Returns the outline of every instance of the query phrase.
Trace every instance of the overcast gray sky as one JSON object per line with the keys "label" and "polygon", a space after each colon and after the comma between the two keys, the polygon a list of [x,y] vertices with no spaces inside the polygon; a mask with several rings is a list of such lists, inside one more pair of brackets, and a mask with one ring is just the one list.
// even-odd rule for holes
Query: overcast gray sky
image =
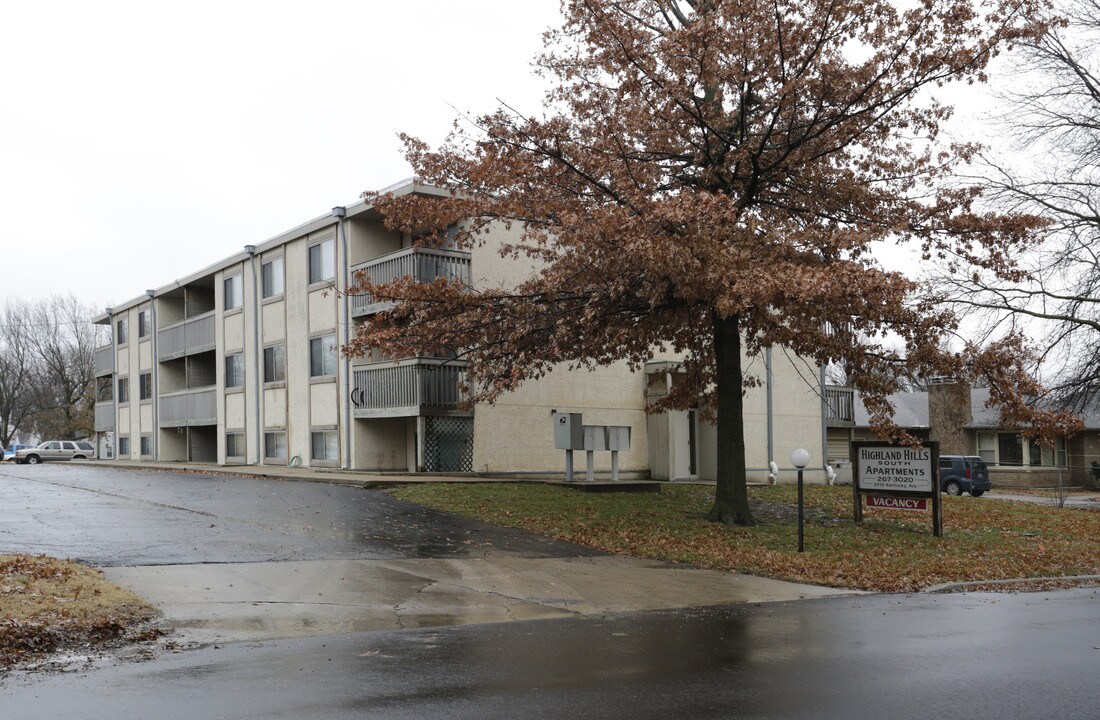
{"label": "overcast gray sky", "polygon": [[417,3],[333,0],[244,2],[199,0],[181,4],[113,0],[62,2],[4,2],[0,8],[0,298],[34,299],[68,291],[98,307],[125,301],[356,199],[363,190],[378,189],[410,176],[395,133],[406,130],[435,144],[447,134],[457,110],[481,113],[494,109],[498,97],[525,108],[535,108],[543,94],[529,64],[541,45],[541,32],[558,21],[558,0],[422,0]]}
{"label": "overcast gray sky", "polygon": [[[520,109],[535,110],[543,90],[530,65],[547,27],[559,24],[558,0],[422,0],[418,3],[338,0],[245,2],[196,0],[182,5],[124,0],[12,2],[0,6],[0,298],[35,299],[67,291],[100,308],[138,296],[358,198],[363,190],[378,189],[410,176],[395,133],[405,130],[436,145],[447,133],[458,111],[480,114],[495,109],[498,97]],[[963,111],[973,111],[973,88],[953,95]]]}

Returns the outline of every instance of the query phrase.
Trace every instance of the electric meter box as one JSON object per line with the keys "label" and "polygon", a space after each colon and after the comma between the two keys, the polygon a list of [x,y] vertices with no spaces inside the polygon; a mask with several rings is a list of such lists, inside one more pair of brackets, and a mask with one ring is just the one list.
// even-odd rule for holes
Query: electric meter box
{"label": "electric meter box", "polygon": [[554,412],[552,418],[554,429],[555,448],[567,450],[584,450],[584,431],[581,413],[560,413]]}
{"label": "electric meter box", "polygon": [[630,426],[607,426],[607,449],[613,451],[626,451],[630,450],[630,442],[631,430]]}
{"label": "electric meter box", "polygon": [[584,450],[593,451],[600,451],[607,450],[607,426],[583,425],[584,437]]}

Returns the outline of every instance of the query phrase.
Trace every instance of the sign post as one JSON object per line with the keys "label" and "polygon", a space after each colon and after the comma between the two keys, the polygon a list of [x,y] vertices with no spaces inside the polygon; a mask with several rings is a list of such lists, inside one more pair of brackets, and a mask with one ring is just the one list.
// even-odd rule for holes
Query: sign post
{"label": "sign post", "polygon": [[893,445],[876,442],[853,442],[851,446],[853,462],[853,506],[855,523],[863,523],[863,496],[867,495],[867,507],[882,507],[911,510],[923,510],[927,508],[927,500],[932,499],[933,533],[936,537],[943,537],[942,513],[939,477],[938,442],[925,442],[916,447]]}

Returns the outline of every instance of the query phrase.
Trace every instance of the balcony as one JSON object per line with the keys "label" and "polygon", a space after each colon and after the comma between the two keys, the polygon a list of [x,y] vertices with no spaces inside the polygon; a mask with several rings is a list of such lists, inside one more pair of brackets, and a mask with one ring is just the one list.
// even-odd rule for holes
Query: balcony
{"label": "balcony", "polygon": [[113,374],[115,365],[115,354],[113,345],[107,345],[107,346],[95,349],[94,352],[94,360],[95,376],[98,377]]}
{"label": "balcony", "polygon": [[110,432],[115,430],[116,423],[115,406],[114,402],[106,402],[95,404],[95,424],[94,428],[96,432]]}
{"label": "balcony", "polygon": [[855,393],[853,388],[840,386],[827,385],[824,389],[824,408],[826,415],[826,423],[828,427],[853,427],[855,423],[854,411]]}
{"label": "balcony", "polygon": [[460,385],[465,380],[466,363],[462,361],[428,358],[411,358],[405,360],[353,367],[352,389],[350,394],[355,418],[409,417],[446,414],[460,414],[459,405],[463,398]]}
{"label": "balcony", "polygon": [[158,423],[160,427],[175,427],[213,425],[217,424],[217,398],[216,387],[184,390],[160,395]]}
{"label": "balcony", "polygon": [[[467,285],[471,284],[471,254],[466,252],[427,248],[406,248],[352,267],[353,279],[356,273],[362,272],[373,284],[384,284],[406,276],[414,278],[417,282],[430,283],[438,278],[455,279]],[[378,302],[368,293],[349,296],[352,317],[360,317],[384,311],[393,305],[389,302]]]}
{"label": "balcony", "polygon": [[158,363],[216,349],[215,313],[210,311],[206,314],[185,320],[166,327],[159,331],[157,337],[157,347]]}

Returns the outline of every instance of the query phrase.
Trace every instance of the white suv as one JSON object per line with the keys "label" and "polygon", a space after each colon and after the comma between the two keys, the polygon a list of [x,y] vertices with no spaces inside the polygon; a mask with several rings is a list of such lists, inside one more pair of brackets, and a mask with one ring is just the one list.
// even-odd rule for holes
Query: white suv
{"label": "white suv", "polygon": [[22,464],[36,464],[49,461],[95,458],[94,446],[90,443],[85,441],[67,441],[49,440],[41,443],[37,446],[18,450],[14,458],[15,462]]}

